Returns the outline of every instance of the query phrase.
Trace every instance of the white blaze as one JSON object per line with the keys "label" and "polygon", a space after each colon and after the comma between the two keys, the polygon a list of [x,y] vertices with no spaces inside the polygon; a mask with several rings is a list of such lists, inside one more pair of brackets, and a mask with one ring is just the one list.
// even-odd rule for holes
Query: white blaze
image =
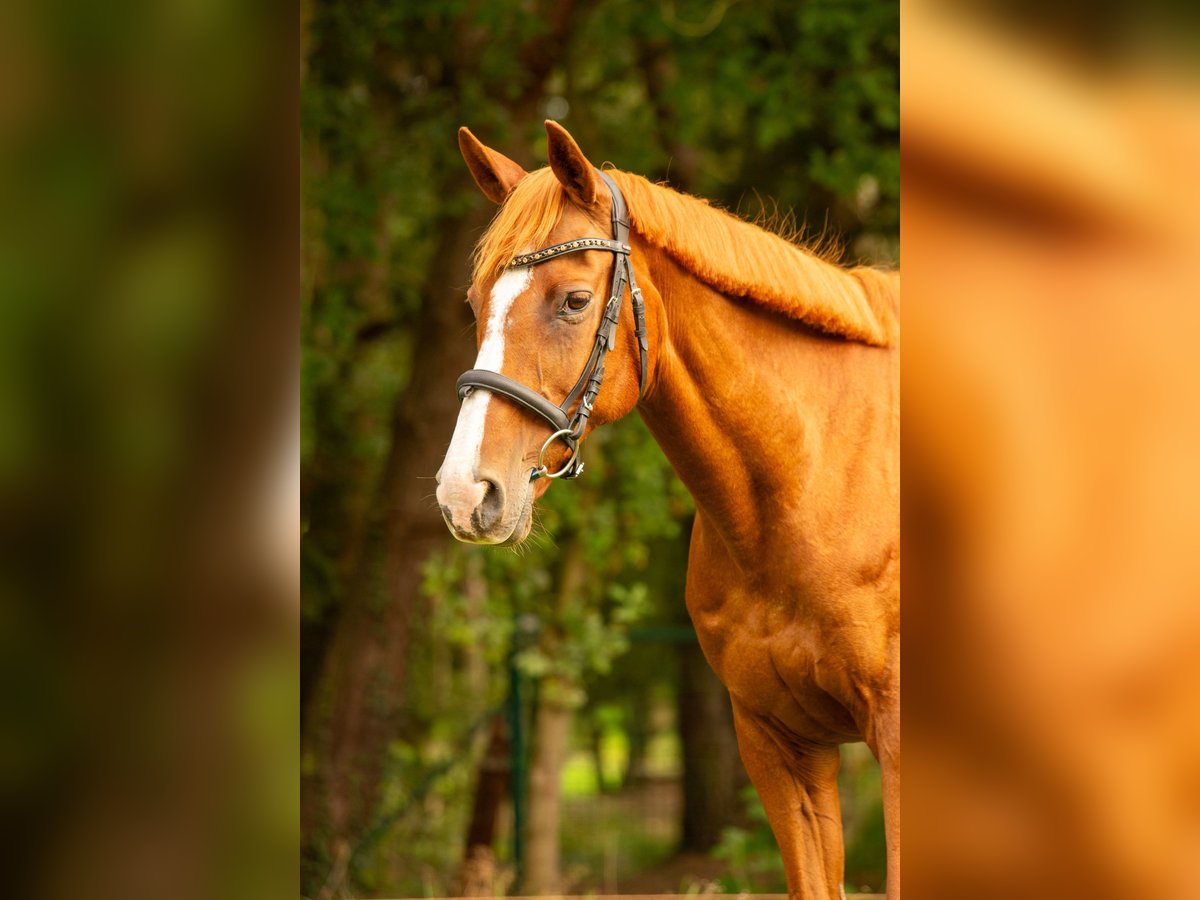
{"label": "white blaze", "polygon": [[[486,492],[486,483],[475,480],[487,409],[492,393],[486,389],[475,388],[463,401],[449,448],[438,476],[437,498],[440,505],[448,509],[454,524],[464,530],[469,529],[471,513],[481,504]],[[514,302],[528,287],[532,279],[532,271],[529,267],[506,271],[492,287],[490,309],[484,335],[474,367],[499,373],[503,365],[505,333],[508,315]]]}

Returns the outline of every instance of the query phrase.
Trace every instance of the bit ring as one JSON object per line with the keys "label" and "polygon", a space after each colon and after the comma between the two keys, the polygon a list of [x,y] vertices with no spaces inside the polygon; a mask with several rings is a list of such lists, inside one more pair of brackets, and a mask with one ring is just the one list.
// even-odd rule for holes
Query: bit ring
{"label": "bit ring", "polygon": [[573,437],[574,433],[571,428],[557,430],[544,442],[538,455],[537,466],[533,473],[531,480],[541,477],[552,479],[560,478],[567,473],[575,461],[579,451],[579,443],[577,439],[573,445],[568,444],[571,448],[572,452],[569,458],[558,471],[550,473],[545,465],[544,458],[548,449],[552,443],[561,438]]}

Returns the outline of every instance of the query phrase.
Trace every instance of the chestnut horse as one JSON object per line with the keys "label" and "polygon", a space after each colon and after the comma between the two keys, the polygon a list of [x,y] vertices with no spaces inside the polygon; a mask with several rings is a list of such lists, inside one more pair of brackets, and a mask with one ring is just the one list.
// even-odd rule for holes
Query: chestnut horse
{"label": "chestnut horse", "polygon": [[[567,132],[548,120],[549,168],[529,173],[461,128],[459,146],[480,189],[501,208],[477,248],[469,300],[477,319],[477,367],[460,381],[465,398],[438,481],[437,497],[449,529],[459,540],[495,544],[519,542],[530,533],[532,505],[574,459],[576,438],[637,408],[697,505],[687,576],[686,603],[705,656],[730,692],[740,752],[782,851],[792,898],[836,898],[840,895],[844,855],[837,781],[840,743],[865,740],[881,764],[887,840],[888,897],[899,897],[900,692],[899,542],[899,368],[898,275],[865,268],[844,270],[763,229],[632,174],[596,171]],[[598,350],[603,382],[571,408]],[[628,265],[631,311],[608,326],[626,300],[624,266]],[[571,419],[564,435],[552,439],[559,418]],[[566,416],[555,416],[554,407],[565,396]],[[645,342],[638,336],[644,298]],[[608,305],[610,283],[620,297]],[[536,251],[570,242],[548,255]]]}

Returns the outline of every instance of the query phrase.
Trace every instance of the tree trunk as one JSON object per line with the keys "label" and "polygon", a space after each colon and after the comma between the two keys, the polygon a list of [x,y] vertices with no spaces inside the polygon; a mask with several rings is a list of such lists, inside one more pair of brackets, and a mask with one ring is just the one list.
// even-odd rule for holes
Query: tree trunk
{"label": "tree trunk", "polygon": [[748,781],[738,752],[728,692],[712,671],[696,643],[678,644],[681,673],[678,700],[679,724],[683,756],[683,805],[680,849],[684,851],[707,852],[718,842],[723,828],[742,820],[742,806],[739,794]]}
{"label": "tree trunk", "polygon": [[463,865],[453,892],[455,896],[495,896],[497,892],[494,847],[498,816],[510,786],[509,738],[505,715],[499,714],[493,719],[488,746],[480,763],[472,811],[465,842]]}
{"label": "tree trunk", "polygon": [[302,838],[305,855],[318,872],[339,845],[352,849],[374,813],[388,744],[399,736],[410,622],[420,600],[421,567],[432,551],[446,542],[445,529],[436,505],[427,498],[460,404],[451,386],[471,361],[470,342],[455,339],[471,327],[470,311],[459,295],[473,239],[487,212],[481,209],[446,221],[430,268],[431,276],[417,326],[412,381],[398,403],[392,429],[392,445],[356,577],[344,599],[306,715],[305,768],[302,778]]}
{"label": "tree trunk", "polygon": [[[560,851],[560,780],[568,743],[572,713],[569,700],[574,686],[558,674],[550,674],[540,681],[533,730],[534,751],[530,768],[528,822],[522,893],[528,895],[554,894],[561,892]],[[552,623],[559,621],[562,609],[571,602],[589,573],[578,537],[572,535],[564,542]],[[541,650],[552,660],[557,659],[563,639],[557,625],[551,624],[543,635]]]}
{"label": "tree trunk", "polygon": [[628,754],[621,784],[622,788],[631,786],[639,782],[645,775],[645,753],[648,740],[648,723],[649,711],[644,694],[636,693],[628,700],[630,713],[626,728],[628,743]]}
{"label": "tree trunk", "polygon": [[571,708],[563,701],[566,685],[556,676],[548,676],[541,682],[534,726],[535,744],[530,770],[527,838],[522,893],[528,895],[551,895],[561,891],[560,855],[560,776],[567,748],[571,719]]}

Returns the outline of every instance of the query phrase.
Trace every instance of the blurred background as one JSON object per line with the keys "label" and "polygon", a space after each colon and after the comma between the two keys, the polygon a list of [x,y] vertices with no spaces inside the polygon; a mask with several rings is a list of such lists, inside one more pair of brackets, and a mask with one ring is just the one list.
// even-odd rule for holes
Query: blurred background
{"label": "blurred background", "polygon": [[1194,4],[1114,4],[1085,10],[1076,4],[942,3],[903,2],[904,437],[904,840],[906,889],[921,898],[1145,898],[1200,895],[1200,572],[1194,555],[1200,527],[1200,354],[1200,73]]}
{"label": "blurred background", "polygon": [[[840,248],[844,263],[897,263],[899,233],[899,14],[890,2],[560,2],[310,2],[302,5],[302,694],[302,893],[311,897],[785,889],[777,851],[738,758],[727,696],[700,654],[682,602],[692,503],[636,416],[590,438],[587,476],[549,491],[532,541],[517,550],[468,547],[451,541],[434,501],[434,481],[459,409],[453,383],[475,357],[474,327],[465,298],[470,250],[494,211],[471,181],[455,144],[459,125],[528,168],[545,165],[544,118],[560,120],[590,157],[704,197],[741,215]],[[845,748],[843,780],[848,889],[881,889],[884,852],[877,767],[863,744]]]}
{"label": "blurred background", "polygon": [[265,897],[294,882],[298,776],[298,376],[298,21],[294,11],[222,0],[207,3],[109,4],[15,1],[0,8],[0,535],[0,781],[6,897]]}

